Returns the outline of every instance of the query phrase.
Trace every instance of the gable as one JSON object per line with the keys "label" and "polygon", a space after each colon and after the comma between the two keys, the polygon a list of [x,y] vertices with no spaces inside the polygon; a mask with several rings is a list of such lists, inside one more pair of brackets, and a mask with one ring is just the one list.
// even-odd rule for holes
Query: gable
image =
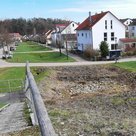
{"label": "gable", "polygon": [[77,30],[89,30],[90,29],[98,22],[108,13],[109,13],[114,17],[123,25],[124,25],[118,18],[109,11],[105,12],[102,12],[102,13],[91,16],[91,20],[93,21],[90,21],[89,17],[80,24],[76,29]]}

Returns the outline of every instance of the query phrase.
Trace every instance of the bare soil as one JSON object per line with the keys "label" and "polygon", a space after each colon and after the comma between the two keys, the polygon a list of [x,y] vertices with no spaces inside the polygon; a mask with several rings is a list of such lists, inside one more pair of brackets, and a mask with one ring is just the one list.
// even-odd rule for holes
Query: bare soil
{"label": "bare soil", "polygon": [[[103,65],[105,66],[95,66],[67,67],[45,68],[37,68],[36,72],[38,76],[43,75],[45,71],[49,71],[50,74],[38,83],[43,98],[50,117],[56,132],[60,136],[136,136],[136,73],[130,73],[114,67]],[[22,131],[17,133],[11,134],[9,135],[16,136],[33,135],[38,136],[39,134],[37,129],[31,128],[26,131]]]}
{"label": "bare soil", "polygon": [[[84,66],[82,67],[64,67],[50,68],[51,72],[50,76],[44,78],[39,84],[40,89],[50,116],[57,134],[60,136],[136,136],[136,73],[129,73],[113,67],[109,66]],[[43,69],[40,71],[44,71]]]}

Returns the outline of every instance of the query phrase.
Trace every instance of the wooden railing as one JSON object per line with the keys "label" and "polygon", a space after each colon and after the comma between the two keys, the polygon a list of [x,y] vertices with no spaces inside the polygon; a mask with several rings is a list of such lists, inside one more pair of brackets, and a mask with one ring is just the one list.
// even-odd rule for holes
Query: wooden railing
{"label": "wooden railing", "polygon": [[31,109],[32,115],[31,113],[32,121],[33,125],[39,125],[40,131],[42,136],[56,136],[56,134],[49,117],[45,106],[43,100],[41,96],[38,88],[34,78],[30,70],[30,68],[28,62],[26,64],[26,75],[25,88],[24,92],[25,90],[25,96],[26,94],[28,104]]}

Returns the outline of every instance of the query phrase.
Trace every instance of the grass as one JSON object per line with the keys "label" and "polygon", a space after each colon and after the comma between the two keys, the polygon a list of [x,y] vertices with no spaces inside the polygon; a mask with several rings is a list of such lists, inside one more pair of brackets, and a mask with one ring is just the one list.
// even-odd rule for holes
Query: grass
{"label": "grass", "polygon": [[[24,80],[25,76],[25,68],[1,68],[0,71],[0,92],[3,92],[1,93],[6,92],[15,91],[19,89],[22,89],[22,81]],[[10,87],[9,89],[9,85],[10,83]]]}
{"label": "grass", "polygon": [[52,50],[46,47],[41,46],[36,43],[30,42],[22,42],[21,45],[20,43],[18,47],[17,45],[17,48],[15,52],[24,52],[37,51],[47,51]]}
{"label": "grass", "polygon": [[[22,67],[17,68],[13,67],[11,68],[0,68],[0,93],[8,92],[12,91],[16,91],[20,89],[22,89],[22,82],[24,81],[25,77],[25,69],[26,68]],[[46,69],[42,67],[33,67],[32,66],[31,71],[33,74],[37,82],[38,81],[39,81],[43,79],[44,77],[49,75],[51,71]],[[10,85],[10,90],[9,87],[9,83]]]}
{"label": "grass", "polygon": [[0,103],[0,108],[1,108],[7,104],[4,103]]}
{"label": "grass", "polygon": [[25,63],[27,60],[32,63],[45,62],[74,62],[74,59],[73,59],[69,57],[68,61],[67,58],[67,56],[63,54],[62,54],[60,57],[59,52],[47,52],[45,53],[28,53],[22,54],[24,53],[16,54],[16,53],[14,54],[12,59],[6,60],[9,62]]}
{"label": "grass", "polygon": [[136,72],[136,61],[132,61],[128,62],[123,62],[115,64],[114,65],[121,68],[131,72]]}

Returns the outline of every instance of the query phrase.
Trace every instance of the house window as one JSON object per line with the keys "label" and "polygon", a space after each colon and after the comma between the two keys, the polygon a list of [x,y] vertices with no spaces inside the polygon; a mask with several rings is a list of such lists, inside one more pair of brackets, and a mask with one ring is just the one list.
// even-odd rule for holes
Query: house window
{"label": "house window", "polygon": [[104,41],[107,41],[107,33],[104,33]]}
{"label": "house window", "polygon": [[136,48],[136,43],[132,43],[132,48]]}
{"label": "house window", "polygon": [[132,30],[135,30],[135,27],[133,25]]}
{"label": "house window", "polygon": [[111,44],[111,50],[116,50],[117,48],[117,44]]}
{"label": "house window", "polygon": [[111,29],[113,29],[113,21],[111,19]]}
{"label": "house window", "polygon": [[78,35],[79,37],[79,32]]}
{"label": "house window", "polygon": [[107,29],[107,20],[105,20],[105,29]]}
{"label": "house window", "polygon": [[114,32],[111,32],[111,41],[114,41]]}
{"label": "house window", "polygon": [[87,32],[86,34],[86,39],[87,37]]}
{"label": "house window", "polygon": [[132,33],[132,37],[134,37],[134,33]]}
{"label": "house window", "polygon": [[83,36],[84,36],[83,32],[82,35]]}
{"label": "house window", "polygon": [[72,24],[73,26],[74,28],[74,24]]}

